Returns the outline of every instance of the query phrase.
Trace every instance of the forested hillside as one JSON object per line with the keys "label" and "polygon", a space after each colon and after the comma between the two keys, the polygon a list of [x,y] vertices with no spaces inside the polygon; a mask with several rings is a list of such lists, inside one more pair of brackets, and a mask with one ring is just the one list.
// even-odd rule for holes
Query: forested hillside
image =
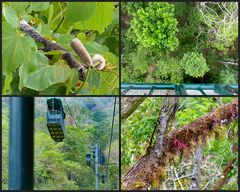
{"label": "forested hillside", "polygon": [[237,84],[238,48],[238,2],[140,2],[126,2],[122,3],[121,16],[121,42],[122,72],[121,81],[125,83],[170,83],[174,84],[187,83],[216,83]]}
{"label": "forested hillside", "polygon": [[121,141],[121,157],[122,189],[144,189],[177,190],[191,190],[195,189],[204,190],[237,190],[238,166],[238,122],[237,118],[238,112],[237,98],[173,98],[169,97],[163,98],[151,98],[123,97],[121,104],[121,120],[122,124]]}
{"label": "forested hillside", "polygon": [[[119,132],[118,105],[118,98],[116,101],[115,121],[113,130],[110,154],[109,154],[110,138],[114,102],[114,98],[109,97],[107,98],[102,97],[94,98],[61,98],[66,115],[65,124],[65,138],[62,142],[56,143],[51,138],[46,124],[47,98],[40,98],[35,98],[35,138],[34,167],[35,183],[34,185],[35,189],[54,190],[72,190],[95,189],[95,181],[94,168],[86,165],[86,153],[93,153],[89,147],[89,145],[99,142],[102,154],[105,156],[105,166],[99,166],[99,170],[100,174],[105,173],[106,175],[105,183],[102,183],[101,175],[99,178],[99,189],[117,189],[119,184],[119,140],[118,136]],[[2,170],[3,174],[2,185],[3,183],[3,189],[7,189],[8,181],[8,172],[9,122],[9,98],[3,98],[2,133],[3,166]],[[107,167],[109,157],[109,166]],[[109,174],[107,175],[107,169]]]}

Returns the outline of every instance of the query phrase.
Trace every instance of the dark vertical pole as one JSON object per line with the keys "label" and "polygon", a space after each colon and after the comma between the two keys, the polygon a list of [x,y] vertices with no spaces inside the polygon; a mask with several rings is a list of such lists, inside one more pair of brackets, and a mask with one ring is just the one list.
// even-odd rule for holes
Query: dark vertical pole
{"label": "dark vertical pole", "polygon": [[99,184],[98,183],[99,171],[98,167],[99,169],[99,145],[100,144],[96,143],[95,150],[95,180],[96,190],[98,190],[98,186]]}
{"label": "dark vertical pole", "polygon": [[34,124],[34,97],[10,97],[10,135],[9,146],[10,144],[9,153],[9,190],[21,190],[25,189],[29,190],[33,189],[33,155],[34,145],[33,140],[34,134],[33,136]]}

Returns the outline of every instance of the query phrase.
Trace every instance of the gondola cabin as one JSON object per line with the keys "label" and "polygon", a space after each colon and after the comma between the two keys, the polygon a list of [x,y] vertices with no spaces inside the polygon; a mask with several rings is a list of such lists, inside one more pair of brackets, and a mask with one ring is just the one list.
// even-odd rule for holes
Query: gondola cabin
{"label": "gondola cabin", "polygon": [[65,130],[64,121],[66,115],[63,108],[61,100],[57,98],[51,98],[47,100],[47,104],[48,108],[47,113],[47,126],[52,139],[56,141],[57,142],[61,142],[65,138],[64,135]]}

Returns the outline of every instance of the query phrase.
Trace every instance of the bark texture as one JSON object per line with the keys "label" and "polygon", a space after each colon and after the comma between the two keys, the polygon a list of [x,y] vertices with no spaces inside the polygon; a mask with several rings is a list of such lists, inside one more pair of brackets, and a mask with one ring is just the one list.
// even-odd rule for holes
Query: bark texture
{"label": "bark texture", "polygon": [[198,190],[199,188],[200,179],[199,176],[200,168],[202,157],[203,149],[204,145],[203,144],[199,146],[198,146],[196,150],[195,155],[193,167],[192,177],[191,178],[192,182],[190,188],[190,190]]}
{"label": "bark texture", "polygon": [[[154,149],[155,148],[151,149],[134,164],[125,174],[122,179],[122,189],[133,190],[138,190],[145,189],[154,183],[161,184],[164,178],[165,168],[171,159],[175,156],[179,154],[179,151],[186,152],[190,150],[194,150],[198,147],[200,142],[204,140],[213,133],[218,130],[216,128],[222,123],[229,123],[236,119],[238,115],[238,101],[236,98],[234,101],[221,107],[206,115],[202,117],[195,120],[187,125],[183,126],[183,127],[173,131],[164,139],[161,152],[161,157],[159,157]],[[179,142],[181,142],[181,147],[178,146]]]}
{"label": "bark texture", "polygon": [[138,107],[146,98],[147,97],[122,97],[121,100],[121,123],[122,123],[135,111]]}

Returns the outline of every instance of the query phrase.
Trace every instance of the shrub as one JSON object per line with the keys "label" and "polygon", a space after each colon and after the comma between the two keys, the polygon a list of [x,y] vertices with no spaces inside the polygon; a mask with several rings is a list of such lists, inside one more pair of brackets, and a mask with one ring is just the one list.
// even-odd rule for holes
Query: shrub
{"label": "shrub", "polygon": [[165,57],[159,60],[156,66],[156,70],[154,71],[153,76],[155,80],[155,82],[160,83],[172,83],[176,84],[184,82],[183,81],[183,73],[179,64],[179,60],[175,58]]}
{"label": "shrub", "polygon": [[203,77],[203,75],[209,71],[209,68],[206,62],[206,60],[203,56],[202,53],[192,52],[186,52],[180,62],[181,67],[185,70],[185,73],[193,77]]}
{"label": "shrub", "polygon": [[236,84],[237,82],[237,73],[232,70],[221,70],[220,73],[220,83],[229,84]]}
{"label": "shrub", "polygon": [[134,37],[136,41],[145,47],[155,49],[168,50],[172,51],[178,47],[179,42],[176,36],[177,28],[177,21],[174,15],[174,5],[164,2],[149,2],[146,7],[142,7],[138,9],[132,20],[131,24],[131,28],[134,34]]}

